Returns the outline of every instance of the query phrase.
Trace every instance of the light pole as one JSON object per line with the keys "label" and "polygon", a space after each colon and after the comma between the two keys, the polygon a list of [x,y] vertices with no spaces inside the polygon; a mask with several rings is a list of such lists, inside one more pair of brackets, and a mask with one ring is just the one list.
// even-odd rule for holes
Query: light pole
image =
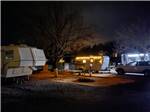
{"label": "light pole", "polygon": [[86,60],[83,60],[83,73],[85,76],[85,68]]}
{"label": "light pole", "polygon": [[83,75],[85,75],[85,68],[86,60],[81,61],[83,62]]}
{"label": "light pole", "polygon": [[90,72],[89,70],[90,74],[90,78],[92,75],[92,68],[93,64],[91,64],[95,61],[92,59],[90,59],[90,68],[89,66]]}

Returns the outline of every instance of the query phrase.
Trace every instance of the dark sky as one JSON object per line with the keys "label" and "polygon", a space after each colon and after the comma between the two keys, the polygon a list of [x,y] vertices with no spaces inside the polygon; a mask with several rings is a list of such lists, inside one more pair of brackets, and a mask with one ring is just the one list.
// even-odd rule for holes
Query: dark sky
{"label": "dark sky", "polygon": [[127,26],[131,24],[136,24],[138,21],[143,22],[141,21],[148,22],[149,22],[150,18],[150,2],[133,2],[129,1],[131,2],[94,2],[90,4],[89,2],[89,4],[85,10],[85,15],[88,21],[93,24],[96,25],[97,25],[97,31],[102,34],[104,35],[106,40],[108,39],[108,40],[112,38],[113,39],[115,35],[116,31],[118,31],[118,28],[119,30],[121,26]]}
{"label": "dark sky", "polygon": [[[149,25],[150,19],[150,1],[144,2],[141,1],[135,2],[128,1],[124,2],[119,1],[121,2],[109,1],[111,2],[106,1],[104,2],[100,1],[90,2],[91,1],[85,2],[81,2],[78,1],[74,2],[64,2],[68,5],[79,8],[83,9],[83,13],[82,13],[86,21],[90,24],[94,26],[97,34],[102,36],[98,37],[105,41],[112,40],[113,40],[115,36],[115,32],[123,25],[128,25],[136,23],[138,20],[147,22]],[[40,7],[43,4],[51,4],[52,2],[48,1],[50,2],[2,2],[2,40],[2,44],[8,43],[12,43],[13,42],[19,38],[27,38],[17,33],[21,30],[18,30],[23,27],[23,18],[22,18],[26,12],[30,8],[34,6]]]}

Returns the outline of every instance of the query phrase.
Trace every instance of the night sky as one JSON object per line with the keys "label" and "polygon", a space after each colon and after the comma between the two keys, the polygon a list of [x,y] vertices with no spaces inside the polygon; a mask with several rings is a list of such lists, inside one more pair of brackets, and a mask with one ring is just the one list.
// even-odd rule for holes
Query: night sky
{"label": "night sky", "polygon": [[[143,1],[133,2],[129,1],[123,2],[119,2],[109,1],[111,2],[105,1],[106,2],[98,1],[94,2],[90,1],[86,2],[77,1],[75,2],[63,2],[72,7],[80,8],[83,10],[82,13],[85,20],[90,24],[94,26],[96,32],[104,43],[106,41],[112,40],[115,38],[115,34],[117,30],[118,30],[124,25],[128,25],[133,24],[140,20],[146,22],[148,25],[150,22],[150,2],[141,2]],[[28,38],[24,36],[23,36],[21,31],[20,33],[20,29],[24,29],[24,16],[26,13],[30,13],[30,11],[35,6],[39,8],[42,6],[47,5],[52,3],[51,1],[47,1],[45,2],[2,2],[2,37],[2,45],[12,43],[16,41],[21,38]]]}

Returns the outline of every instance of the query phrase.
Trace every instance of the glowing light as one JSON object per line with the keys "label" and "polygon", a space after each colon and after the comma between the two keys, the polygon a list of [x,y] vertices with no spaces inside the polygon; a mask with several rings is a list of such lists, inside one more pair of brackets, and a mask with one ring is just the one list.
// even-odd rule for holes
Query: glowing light
{"label": "glowing light", "polygon": [[86,63],[86,60],[83,60],[83,63]]}
{"label": "glowing light", "polygon": [[64,61],[65,60],[61,59],[60,58],[59,63],[64,63]]}
{"label": "glowing light", "polygon": [[92,65],[94,64],[90,64],[90,67],[94,66]]}
{"label": "glowing light", "polygon": [[143,56],[145,55],[141,53],[139,54],[128,54],[128,57],[136,57]]}
{"label": "glowing light", "polygon": [[94,62],[94,60],[92,59],[90,59],[90,62]]}
{"label": "glowing light", "polygon": [[86,60],[90,60],[92,57],[93,61],[95,59],[102,59],[102,56],[82,56],[74,58],[77,60],[81,60],[85,59]]}
{"label": "glowing light", "polygon": [[148,54],[146,54],[144,55],[148,56]]}
{"label": "glowing light", "polygon": [[140,56],[144,56],[144,54],[139,54]]}
{"label": "glowing light", "polygon": [[139,57],[139,54],[128,54],[128,57]]}
{"label": "glowing light", "polygon": [[102,64],[102,60],[101,60],[98,62]]}

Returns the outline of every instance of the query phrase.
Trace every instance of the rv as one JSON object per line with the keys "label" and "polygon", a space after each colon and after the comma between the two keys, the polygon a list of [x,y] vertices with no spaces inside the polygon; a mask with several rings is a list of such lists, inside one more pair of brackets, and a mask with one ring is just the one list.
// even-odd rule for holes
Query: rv
{"label": "rv", "polygon": [[106,71],[109,65],[110,60],[109,56],[100,56],[102,55],[95,56],[89,55],[91,56],[79,56],[75,58],[75,63],[76,69],[88,71],[91,70],[94,72],[98,72],[103,70],[104,71],[105,69]]}
{"label": "rv", "polygon": [[1,77],[4,78],[16,78],[20,77],[27,76],[31,75],[36,66],[44,66],[47,60],[45,56],[44,51],[42,49],[38,49],[33,47],[31,47],[24,45],[11,45],[7,46],[2,46],[1,49]]}

